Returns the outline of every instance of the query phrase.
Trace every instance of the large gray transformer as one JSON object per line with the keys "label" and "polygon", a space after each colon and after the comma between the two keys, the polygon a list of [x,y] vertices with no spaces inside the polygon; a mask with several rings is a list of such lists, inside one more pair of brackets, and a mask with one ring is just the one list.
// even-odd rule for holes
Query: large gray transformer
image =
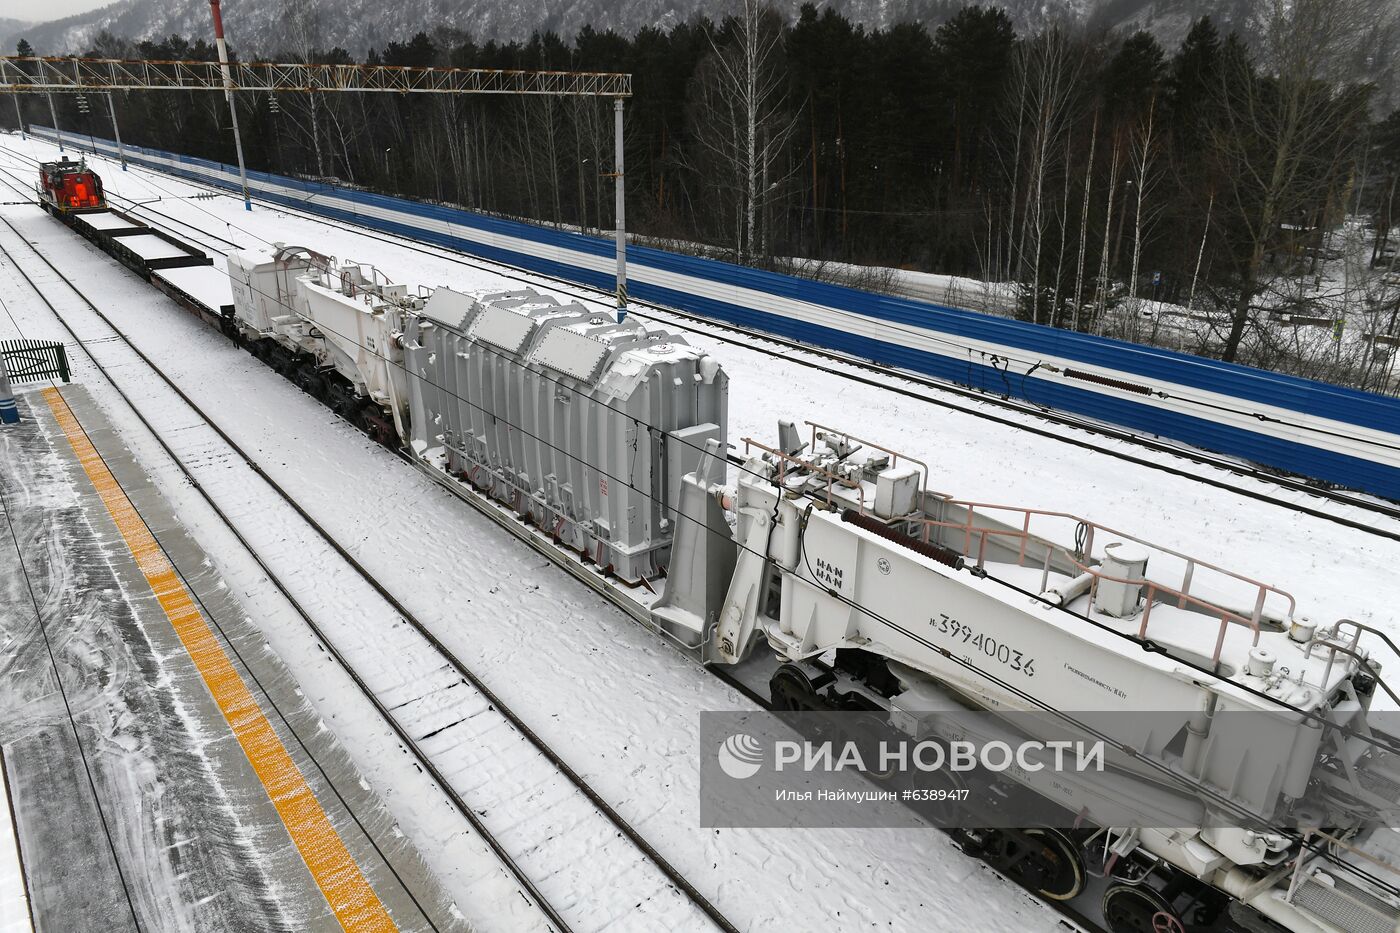
{"label": "large gray transformer", "polygon": [[576,303],[563,304],[532,289],[469,293],[439,287],[410,323],[402,339],[409,378],[410,441],[416,454],[467,481],[628,583],[639,583],[662,574],[669,563],[683,475],[695,471],[708,441],[726,439],[727,379],[718,362],[677,335],[612,318]]}

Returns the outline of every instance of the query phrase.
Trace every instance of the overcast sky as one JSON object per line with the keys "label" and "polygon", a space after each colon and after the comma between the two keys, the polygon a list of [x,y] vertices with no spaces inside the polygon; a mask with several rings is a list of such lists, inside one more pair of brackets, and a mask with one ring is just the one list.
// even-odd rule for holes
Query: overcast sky
{"label": "overcast sky", "polygon": [[6,0],[0,7],[0,16],[33,22],[44,22],[58,19],[97,8],[113,2],[113,0]]}

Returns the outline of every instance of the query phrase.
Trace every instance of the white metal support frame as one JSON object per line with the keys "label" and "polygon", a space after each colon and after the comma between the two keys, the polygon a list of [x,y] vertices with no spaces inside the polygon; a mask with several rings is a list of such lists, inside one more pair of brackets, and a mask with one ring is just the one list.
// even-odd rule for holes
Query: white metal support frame
{"label": "white metal support frame", "polygon": [[407,67],[380,65],[296,63],[126,60],[67,57],[10,57],[0,57],[0,92],[86,92],[114,90],[225,90],[224,67],[235,91],[328,93],[337,92],[531,95],[624,98],[632,96],[630,73],[533,71],[468,68]]}
{"label": "white metal support frame", "polygon": [[614,100],[615,127],[615,197],[616,291],[616,302],[619,323],[625,318],[627,303],[626,260],[624,152],[623,127],[624,100],[621,96]]}

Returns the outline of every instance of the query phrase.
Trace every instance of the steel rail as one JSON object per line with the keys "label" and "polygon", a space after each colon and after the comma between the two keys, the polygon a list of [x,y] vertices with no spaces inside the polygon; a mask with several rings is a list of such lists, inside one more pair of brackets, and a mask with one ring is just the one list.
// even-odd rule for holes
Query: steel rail
{"label": "steel rail", "polygon": [[[281,581],[250,546],[189,468],[89,349],[35,281],[11,256],[13,266],[34,293],[44,304],[122,401],[265,573],[294,609],[321,639],[324,646],[334,651],[299,602],[285,588]],[[184,575],[162,541],[153,534],[156,543],[173,567],[208,621],[216,630],[307,757],[315,766],[337,799],[434,930],[437,926],[338,788],[321,762],[249,664],[216,615],[208,610],[201,595],[185,581]],[[6,218],[0,218],[10,230],[23,239]],[[132,507],[145,523],[139,508],[132,502]],[[66,284],[70,284],[57,270],[53,270]],[[41,254],[25,241],[40,259]]]}
{"label": "steel rail", "polygon": [[[350,553],[281,486],[275,481],[214,421],[143,352],[119,328],[41,252],[26,240],[32,252],[133,352],[275,492],[328,546],[422,637],[522,735],[634,845],[722,931],[738,933],[738,929],[587,782],[476,675]],[[367,693],[405,742],[464,813],[498,853],[559,927],[568,931],[568,925],[548,903],[460,797],[454,792],[412,739],[406,735],[375,697]],[[76,334],[54,309],[54,313],[73,337],[82,346]],[[25,239],[7,218],[0,218],[21,240]],[[93,358],[93,362],[115,388],[115,383]],[[325,642],[324,635],[313,624],[313,630]],[[179,461],[167,447],[172,459]],[[356,684],[363,684],[356,674]]]}
{"label": "steel rail", "polygon": [[[1303,512],[1382,536],[1400,539],[1400,535],[1396,535],[1363,523],[1359,523],[1290,503],[1224,483],[1150,461],[1139,459],[1019,423],[963,408],[898,387],[870,380],[837,369],[799,360],[803,364],[862,382],[978,416],[1005,423],[1010,426],[1045,434],[1058,440],[1117,456],[1213,485],[1244,495],[1270,502],[1291,510]],[[421,253],[447,259],[462,265],[499,273],[501,267],[512,269],[523,274],[502,276],[532,284],[538,284],[527,276],[559,282],[571,289],[598,291],[576,283],[497,262],[472,261],[462,258],[464,254],[445,248],[426,248],[402,238],[384,235],[359,225],[328,219],[312,213],[278,205],[280,209],[295,213],[345,229],[353,229],[358,233]],[[661,306],[647,305],[662,311],[693,320],[709,327],[737,330],[758,339],[782,343],[803,351],[830,357],[835,361],[863,367],[887,374],[895,378],[924,383],[941,391],[953,391],[979,400],[1004,404],[1005,400],[923,379],[903,371],[860,360],[851,359],[794,341],[789,341],[764,332],[737,327]],[[1276,481],[1282,478],[1260,471],[1239,470],[1228,464],[1216,463],[1207,457],[1198,458],[1174,446],[1146,444],[1176,455],[1227,468],[1245,475]],[[770,708],[771,702],[725,672],[711,669],[712,673],[762,706]],[[1302,488],[1310,493],[1387,514],[1392,514],[1384,506],[1330,494],[1301,483]],[[1068,920],[1091,929],[1100,928],[1077,911],[1055,904],[1051,904]],[[713,335],[718,339],[744,345],[786,359],[792,358],[785,354],[754,346],[749,342]],[[1026,413],[1051,420],[1060,420],[1069,425],[1068,419],[1058,419],[1041,410],[1031,409]],[[1069,424],[1099,433],[1114,434],[1096,425]],[[1142,441],[1134,435],[1124,432],[1121,438],[1136,442]],[[1007,404],[1008,408],[1021,408],[1014,404]],[[998,871],[1000,877],[1007,877]]]}
{"label": "steel rail", "polygon": [[[1001,408],[1012,413],[1109,438],[1334,503],[1400,521],[1400,505],[1366,499],[1316,485],[1304,478],[1253,467],[1235,460],[1165,442],[1121,428],[997,396],[751,328],[686,312],[666,305],[630,299],[630,313],[640,318],[687,327],[635,309],[639,306],[701,326],[706,336],[866,385],[1186,479],[1357,530],[1400,542],[1400,532],[1379,528],[1369,523],[1297,502],[1292,502],[1190,469],[1136,455],[1039,426],[963,405],[897,384],[902,381],[926,389]],[[543,280],[603,298],[575,295],[613,310],[612,292],[496,260],[483,260],[458,250],[427,244],[277,202],[271,202],[280,210],[413,251],[536,286]],[[803,356],[817,357],[885,377],[878,380]],[[198,186],[202,183],[146,168],[148,172]],[[715,332],[728,331],[739,337]]]}

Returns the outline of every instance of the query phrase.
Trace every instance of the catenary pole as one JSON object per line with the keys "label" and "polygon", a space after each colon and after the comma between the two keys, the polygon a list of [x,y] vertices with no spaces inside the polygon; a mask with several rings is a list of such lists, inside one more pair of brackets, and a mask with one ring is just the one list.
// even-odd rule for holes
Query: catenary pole
{"label": "catenary pole", "polygon": [[623,122],[624,100],[619,97],[614,100],[615,130],[615,209],[616,229],[615,233],[616,251],[616,299],[619,321],[625,317],[627,302],[624,163]]}
{"label": "catenary pole", "polygon": [[65,151],[61,129],[56,114],[52,93],[46,94],[51,115],[51,118],[57,139],[59,150],[61,154]]}
{"label": "catenary pole", "polygon": [[107,94],[109,105],[109,110],[119,157],[123,171],[127,171],[127,161],[125,157],[124,150],[117,119],[113,96],[110,92]]}
{"label": "catenary pole", "polygon": [[210,0],[210,4],[214,23],[215,36],[226,97],[230,111],[242,192],[246,210],[251,211],[251,205],[244,157],[233,89],[233,81],[229,67],[226,43],[224,35],[220,6],[220,0]]}
{"label": "catenary pole", "polygon": [[14,102],[18,127],[20,131],[22,140],[27,138],[18,93],[11,95]]}

